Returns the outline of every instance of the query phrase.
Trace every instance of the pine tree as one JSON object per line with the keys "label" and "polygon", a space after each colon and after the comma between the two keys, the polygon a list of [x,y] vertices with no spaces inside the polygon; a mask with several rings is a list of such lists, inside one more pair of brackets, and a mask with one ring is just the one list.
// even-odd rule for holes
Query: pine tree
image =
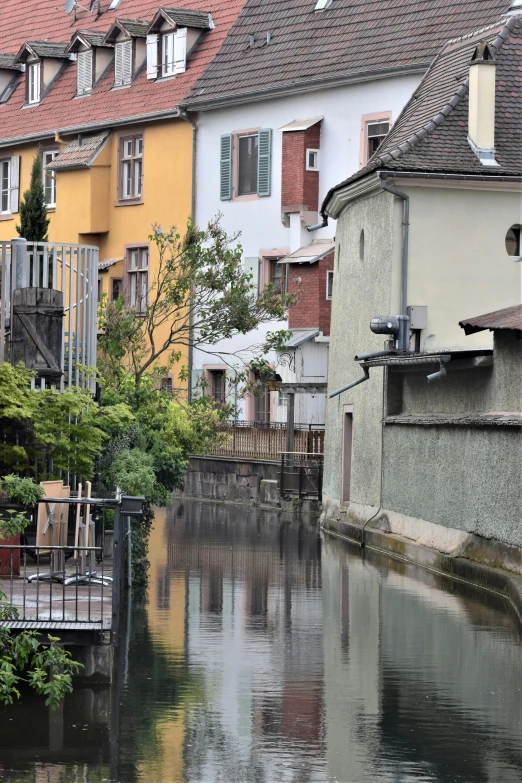
{"label": "pine tree", "polygon": [[40,157],[37,153],[32,166],[30,188],[24,194],[19,208],[20,216],[20,225],[16,227],[17,233],[28,241],[35,242],[42,242],[47,240],[47,233],[50,220],[47,216],[43,183],[43,171],[42,162]]}

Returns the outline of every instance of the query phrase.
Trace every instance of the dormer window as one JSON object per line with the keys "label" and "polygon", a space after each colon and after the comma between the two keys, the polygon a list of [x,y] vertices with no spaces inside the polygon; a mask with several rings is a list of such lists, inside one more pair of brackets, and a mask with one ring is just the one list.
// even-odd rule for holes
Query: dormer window
{"label": "dormer window", "polygon": [[115,48],[115,86],[126,86],[131,84],[132,78],[132,40],[128,40],[116,43]]}
{"label": "dormer window", "polygon": [[77,59],[77,94],[79,96],[88,94],[92,92],[93,80],[93,53],[91,48],[87,50],[78,52]]}
{"label": "dormer window", "polygon": [[188,9],[160,8],[147,30],[147,78],[169,77],[185,72],[186,68],[187,51],[192,50],[197,44],[204,31],[212,28],[212,21],[208,13]]}
{"label": "dormer window", "polygon": [[31,41],[23,44],[14,60],[15,65],[25,64],[26,70],[26,103],[31,106],[39,103],[54,80],[70,58],[66,44],[43,41]]}
{"label": "dormer window", "polygon": [[36,62],[28,65],[27,70],[27,102],[30,104],[34,104],[39,103],[41,91],[41,69],[40,62]]}

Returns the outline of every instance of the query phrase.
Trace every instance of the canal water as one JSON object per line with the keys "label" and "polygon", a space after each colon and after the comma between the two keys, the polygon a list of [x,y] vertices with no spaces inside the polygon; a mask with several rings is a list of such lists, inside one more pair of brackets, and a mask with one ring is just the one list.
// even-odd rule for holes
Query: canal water
{"label": "canal water", "polygon": [[118,677],[113,687],[77,687],[60,713],[51,717],[38,699],[29,697],[13,707],[0,709],[0,777],[1,781],[45,783],[112,781],[154,783],[318,783],[520,783],[522,779],[522,647],[517,622],[504,602],[429,572],[368,552],[363,559],[359,550],[338,539],[319,534],[316,523],[281,522],[275,513],[218,504],[178,502],[174,507],[158,513],[151,541],[151,577],[148,601],[129,604],[118,664]]}

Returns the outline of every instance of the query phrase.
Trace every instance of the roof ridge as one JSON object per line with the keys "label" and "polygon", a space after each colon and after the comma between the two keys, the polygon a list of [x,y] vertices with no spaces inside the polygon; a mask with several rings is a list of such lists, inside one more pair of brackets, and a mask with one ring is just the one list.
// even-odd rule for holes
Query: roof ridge
{"label": "roof ridge", "polygon": [[[407,139],[389,152],[379,156],[377,152],[374,160],[369,162],[385,164],[392,160],[396,160],[421,142],[447,119],[469,90],[469,76],[459,87],[453,96],[433,118]],[[490,45],[497,51],[509,36],[510,32],[518,25],[518,17],[510,17],[499,32],[496,38]],[[440,53],[434,60],[417,89],[400,114],[394,127],[398,126],[400,120],[421,86],[443,55],[449,42],[447,42],[442,48]],[[465,38],[471,38],[475,35],[481,34],[482,29]],[[493,25],[490,29],[498,25]]]}
{"label": "roof ridge", "polygon": [[503,21],[499,20],[494,23],[490,24],[472,32],[463,35],[452,39],[448,39],[442,48],[444,49],[446,46],[468,40],[487,31],[499,26]]}

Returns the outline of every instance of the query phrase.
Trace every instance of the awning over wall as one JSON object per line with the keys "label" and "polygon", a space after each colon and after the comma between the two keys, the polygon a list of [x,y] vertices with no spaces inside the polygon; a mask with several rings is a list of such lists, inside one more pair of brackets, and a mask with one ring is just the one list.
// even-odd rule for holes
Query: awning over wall
{"label": "awning over wall", "polygon": [[335,239],[321,239],[314,240],[308,245],[300,248],[281,259],[278,263],[306,263],[313,264],[320,260],[335,250]]}
{"label": "awning over wall", "polygon": [[486,329],[493,330],[505,329],[510,330],[522,331],[522,306],[521,304],[495,311],[479,316],[461,321],[459,324],[464,330],[467,335],[481,331]]}

